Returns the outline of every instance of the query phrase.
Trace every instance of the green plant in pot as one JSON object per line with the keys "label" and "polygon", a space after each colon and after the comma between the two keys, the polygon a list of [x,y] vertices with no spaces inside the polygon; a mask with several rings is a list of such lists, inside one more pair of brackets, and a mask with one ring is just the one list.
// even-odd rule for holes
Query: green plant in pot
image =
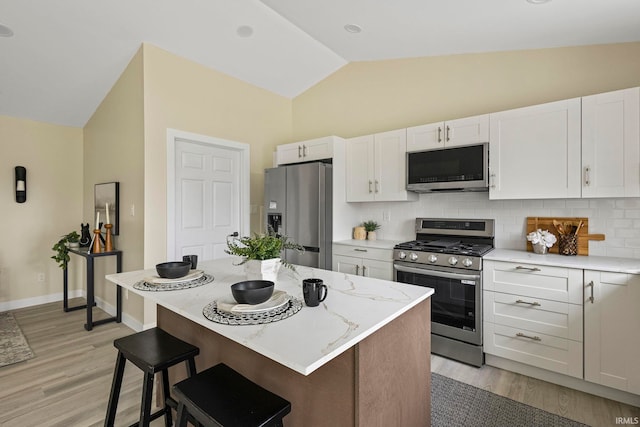
{"label": "green plant in pot", "polygon": [[286,236],[276,234],[271,228],[267,233],[263,234],[255,233],[251,236],[236,238],[227,241],[228,249],[224,251],[229,254],[239,256],[243,258],[239,265],[244,264],[249,280],[270,280],[274,282],[281,264],[295,271],[294,266],[285,260],[280,258],[281,251],[285,249],[295,250],[302,253],[305,249],[300,245],[292,241]]}
{"label": "green plant in pot", "polygon": [[380,229],[381,226],[375,221],[371,220],[363,222],[363,225],[367,234],[367,239],[370,240],[376,240],[376,230]]}
{"label": "green plant in pot", "polygon": [[74,231],[64,235],[63,235],[59,241],[53,245],[52,250],[56,252],[56,254],[50,258],[54,259],[57,262],[60,268],[66,269],[68,263],[70,259],[68,252],[70,246],[79,246],[80,235],[75,231]]}

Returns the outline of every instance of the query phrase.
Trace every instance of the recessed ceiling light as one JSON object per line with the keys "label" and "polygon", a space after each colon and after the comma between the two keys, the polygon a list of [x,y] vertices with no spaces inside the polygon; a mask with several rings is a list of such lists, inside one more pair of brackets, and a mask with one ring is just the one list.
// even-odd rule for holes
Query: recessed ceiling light
{"label": "recessed ceiling light", "polygon": [[253,32],[254,31],[252,27],[247,25],[243,25],[238,27],[236,31],[238,36],[243,38],[247,38],[251,36],[252,36]]}
{"label": "recessed ceiling light", "polygon": [[8,27],[4,25],[0,24],[0,37],[12,37],[14,34],[12,30]]}
{"label": "recessed ceiling light", "polygon": [[542,4],[550,2],[552,0],[525,0],[528,2],[532,4]]}
{"label": "recessed ceiling light", "polygon": [[362,29],[359,25],[353,24],[346,24],[344,27],[345,30],[350,33],[359,33],[363,30]]}

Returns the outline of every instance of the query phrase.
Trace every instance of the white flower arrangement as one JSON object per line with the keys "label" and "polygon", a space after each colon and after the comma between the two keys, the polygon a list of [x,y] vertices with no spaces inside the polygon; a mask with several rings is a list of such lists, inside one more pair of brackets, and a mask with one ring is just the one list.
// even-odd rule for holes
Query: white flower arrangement
{"label": "white flower arrangement", "polygon": [[542,244],[549,248],[550,248],[556,243],[557,239],[555,235],[551,233],[547,230],[538,229],[538,230],[532,232],[527,235],[527,240],[534,244]]}

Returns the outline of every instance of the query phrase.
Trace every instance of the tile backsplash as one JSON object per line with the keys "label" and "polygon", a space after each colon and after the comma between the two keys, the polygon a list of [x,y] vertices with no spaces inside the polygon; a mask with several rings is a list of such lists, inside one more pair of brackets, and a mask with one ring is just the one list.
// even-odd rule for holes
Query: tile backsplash
{"label": "tile backsplash", "polygon": [[[589,255],[635,258],[640,258],[640,198],[600,199],[507,200],[488,200],[488,193],[439,193],[437,194],[421,194],[417,202],[398,202],[352,203],[353,227],[366,220],[373,219],[382,225],[377,234],[379,239],[404,241],[415,239],[415,218],[420,217],[451,218],[495,218],[496,230],[495,244],[497,248],[512,249],[526,249],[526,218],[535,216],[546,217],[589,217],[589,233],[598,233],[605,234],[605,241],[589,241]],[[344,236],[345,240],[351,236]]]}

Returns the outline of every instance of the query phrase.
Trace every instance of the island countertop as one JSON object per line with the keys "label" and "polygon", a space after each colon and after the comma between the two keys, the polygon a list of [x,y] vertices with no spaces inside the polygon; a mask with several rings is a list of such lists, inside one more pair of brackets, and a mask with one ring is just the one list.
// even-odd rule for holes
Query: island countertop
{"label": "island countertop", "polygon": [[158,275],[154,269],[143,270],[107,275],[108,280],[204,327],[236,342],[303,375],[308,375],[317,369],[431,296],[434,291],[429,288],[324,270],[298,266],[294,272],[286,268],[281,269],[275,287],[302,301],[302,279],[315,277],[322,279],[328,288],[328,297],[317,307],[303,306],[299,312],[288,318],[276,322],[259,325],[225,325],[208,320],[202,313],[203,308],[212,301],[222,299],[229,301],[231,297],[230,285],[245,280],[244,267],[237,265],[240,259],[233,257],[218,260],[199,262],[198,268],[214,276],[214,282],[195,288],[172,291],[146,291],[133,289],[133,285],[140,280]]}

